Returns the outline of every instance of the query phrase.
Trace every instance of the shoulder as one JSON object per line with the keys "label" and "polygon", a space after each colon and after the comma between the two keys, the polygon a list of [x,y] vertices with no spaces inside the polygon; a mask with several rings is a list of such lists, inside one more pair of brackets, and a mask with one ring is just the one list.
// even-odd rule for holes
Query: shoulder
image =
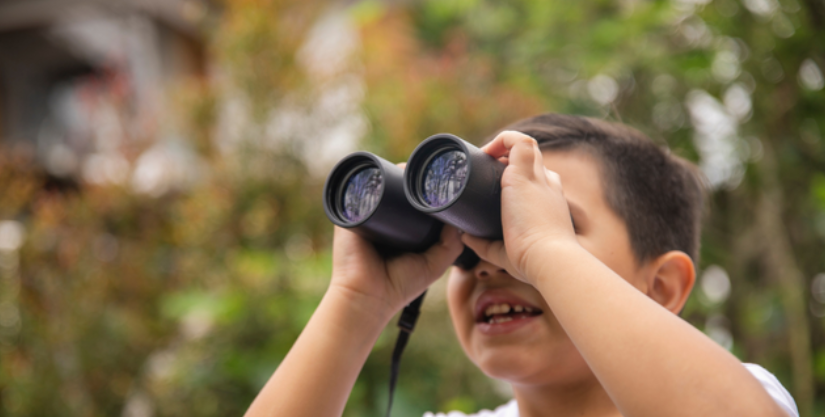
{"label": "shoulder", "polygon": [[789,392],[786,390],[775,376],[764,368],[758,365],[749,363],[743,363],[746,369],[761,383],[768,393],[783,409],[787,413],[793,417],[798,417],[799,415],[795,402]]}
{"label": "shoulder", "polygon": [[482,410],[477,413],[468,415],[457,411],[453,411],[446,413],[438,413],[434,414],[430,412],[425,413],[423,417],[519,417],[518,408],[517,404],[515,400],[512,400],[507,403],[498,407],[494,410]]}

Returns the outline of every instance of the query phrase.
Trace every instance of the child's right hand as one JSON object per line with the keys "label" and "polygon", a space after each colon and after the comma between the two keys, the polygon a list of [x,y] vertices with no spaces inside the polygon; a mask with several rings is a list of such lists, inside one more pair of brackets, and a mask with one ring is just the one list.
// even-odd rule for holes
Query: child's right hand
{"label": "child's right hand", "polygon": [[360,236],[343,228],[335,227],[333,246],[333,269],[330,290],[340,291],[362,307],[370,308],[388,319],[407,304],[417,297],[452,264],[464,248],[457,229],[445,224],[439,241],[423,253],[408,253],[386,260],[379,255],[372,244]]}

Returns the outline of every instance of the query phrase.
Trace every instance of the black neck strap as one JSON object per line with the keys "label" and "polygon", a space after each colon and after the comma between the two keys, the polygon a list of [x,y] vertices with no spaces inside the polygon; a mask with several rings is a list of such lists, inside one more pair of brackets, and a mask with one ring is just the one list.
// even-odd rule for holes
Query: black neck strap
{"label": "black neck strap", "polygon": [[390,417],[395,387],[399,371],[400,359],[409,339],[410,335],[414,328],[420,313],[420,308],[427,291],[425,291],[408,305],[403,310],[398,322],[399,332],[392,357],[391,368],[389,391],[389,400],[387,408],[386,417]]}

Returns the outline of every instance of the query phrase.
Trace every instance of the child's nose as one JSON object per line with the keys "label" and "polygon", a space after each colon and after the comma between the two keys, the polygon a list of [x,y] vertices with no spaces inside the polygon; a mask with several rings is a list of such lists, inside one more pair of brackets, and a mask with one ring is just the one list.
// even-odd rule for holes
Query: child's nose
{"label": "child's nose", "polygon": [[473,268],[473,272],[477,279],[488,279],[498,274],[507,273],[504,269],[499,267],[484,260],[480,260],[478,264]]}

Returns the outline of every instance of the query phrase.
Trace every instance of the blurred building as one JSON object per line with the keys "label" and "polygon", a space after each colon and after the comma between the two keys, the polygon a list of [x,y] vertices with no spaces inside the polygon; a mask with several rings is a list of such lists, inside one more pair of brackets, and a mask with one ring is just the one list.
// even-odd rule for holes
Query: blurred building
{"label": "blurred building", "polygon": [[207,64],[205,45],[201,29],[211,6],[202,0],[0,0],[0,147],[21,149],[31,154],[50,174],[60,177],[84,176],[99,181],[125,181],[130,172],[129,163],[135,159],[139,143],[157,135],[169,107],[166,94],[184,79],[204,76]]}

